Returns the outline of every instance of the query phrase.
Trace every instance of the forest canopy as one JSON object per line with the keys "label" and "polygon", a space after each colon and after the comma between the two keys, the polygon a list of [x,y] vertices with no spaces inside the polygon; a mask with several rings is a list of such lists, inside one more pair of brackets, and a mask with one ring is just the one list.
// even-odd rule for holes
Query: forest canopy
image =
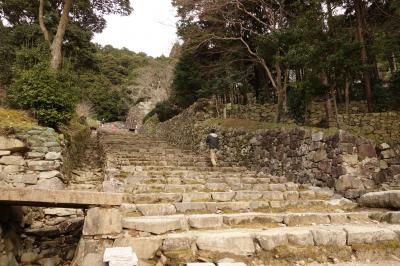
{"label": "forest canopy", "polygon": [[174,0],[173,4],[177,8],[179,18],[178,33],[184,42],[182,55],[176,69],[172,98],[169,104],[183,108],[188,106],[199,98],[215,95],[219,101],[228,102],[247,103],[249,95],[254,95],[259,103],[271,102],[277,105],[275,119],[278,123],[284,113],[298,114],[305,111],[298,106],[306,106],[311,99],[319,99],[325,101],[325,108],[328,117],[338,102],[348,105],[351,100],[365,101],[369,112],[398,109],[400,96],[398,61],[400,54],[400,2],[395,0],[315,0],[305,1],[299,0]]}

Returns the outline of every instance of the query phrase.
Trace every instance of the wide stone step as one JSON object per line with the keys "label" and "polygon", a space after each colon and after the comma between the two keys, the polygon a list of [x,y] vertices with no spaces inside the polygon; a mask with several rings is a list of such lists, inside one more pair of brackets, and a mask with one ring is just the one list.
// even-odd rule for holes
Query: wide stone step
{"label": "wide stone step", "polygon": [[266,175],[260,176],[253,172],[246,171],[242,172],[223,172],[217,171],[185,170],[172,170],[168,169],[167,171],[155,170],[144,170],[142,166],[123,166],[120,172],[120,174],[126,177],[130,176],[137,177],[156,177],[154,178],[163,177],[170,177],[193,178],[201,177],[214,178],[257,178],[267,180],[273,183],[280,183],[287,182],[287,178],[285,177],[272,176]]}
{"label": "wide stone step", "polygon": [[[247,198],[251,199],[270,198],[283,198],[281,193],[292,191],[288,197],[289,198],[312,199],[321,198],[325,199],[333,196],[333,191],[328,189],[318,189],[320,188],[307,189],[293,183],[269,184],[268,183],[262,184],[230,183],[223,182],[215,183],[202,183],[199,181],[188,184],[172,184],[146,183],[146,181],[138,179],[127,179],[124,187],[126,192],[135,194],[140,193],[146,193],[163,192],[170,193],[209,192],[228,192],[239,191],[235,195],[235,199],[239,199]],[[179,182],[178,178],[175,182]]]}
{"label": "wide stone step", "polygon": [[[183,171],[188,170],[212,172],[242,172],[247,170],[246,168],[240,167],[230,167],[228,166],[224,167],[192,166],[183,167],[181,166],[141,166],[143,171],[165,171],[163,172],[170,171]],[[121,165],[121,170],[125,172],[136,172],[135,166],[132,166],[128,164],[126,165]],[[132,169],[134,170],[129,170]]]}
{"label": "wide stone step", "polygon": [[358,205],[343,198],[342,199],[324,200],[260,200],[248,201],[226,202],[213,202],[209,201],[205,202],[185,202],[167,203],[145,204],[123,204],[121,207],[126,216],[156,216],[180,214],[190,214],[223,213],[256,212],[270,213],[287,212],[295,211],[296,212],[308,212],[312,211],[317,212],[322,212],[342,210],[353,210]]}
{"label": "wide stone step", "polygon": [[119,206],[126,201],[126,194],[120,193],[107,193],[83,191],[63,190],[52,190],[33,188],[20,188],[0,187],[0,204],[19,206],[28,206],[51,207],[78,208],[86,208],[92,206]]}
{"label": "wide stone step", "polygon": [[[380,255],[389,257],[398,254],[400,242],[399,243],[400,225],[379,224],[375,225],[367,224],[346,224],[342,225],[327,225],[292,227],[285,227],[266,229],[232,229],[196,231],[192,231],[144,237],[131,236],[127,235],[115,241],[114,246],[131,246],[141,260],[148,260],[161,253],[174,265],[195,260],[200,257],[209,261],[217,261],[222,257],[234,256],[236,260],[242,261],[248,265],[294,265],[296,260],[306,259],[321,260],[321,257],[332,258],[338,258],[342,261],[351,261],[355,255],[367,258],[376,258]],[[285,262],[284,264],[278,262]]]}
{"label": "wide stone step", "polygon": [[146,176],[139,173],[134,174],[136,175],[126,175],[122,174],[118,176],[124,180],[126,184],[195,184],[218,183],[225,183],[230,185],[235,186],[241,187],[242,184],[246,184],[257,185],[261,188],[266,184],[283,184],[287,183],[286,180],[276,179],[277,180],[272,180],[268,178],[242,177],[234,177],[222,175],[216,175],[219,177],[214,177],[215,175],[210,177],[201,175],[191,176],[180,176],[182,175],[168,176],[159,175],[153,176]]}
{"label": "wide stone step", "polygon": [[135,193],[130,197],[133,203],[157,203],[194,202],[224,202],[254,200],[283,200],[316,199],[330,199],[334,197],[333,191],[324,189],[314,190],[306,190],[298,191],[289,187],[288,191],[270,190],[248,191],[250,190],[221,192],[181,192],[169,193],[165,192],[151,193]]}
{"label": "wide stone step", "polygon": [[[148,233],[159,235],[172,232],[195,230],[216,229],[241,228],[255,228],[266,229],[275,227],[296,226],[324,225],[331,224],[346,224],[350,223],[357,224],[361,223],[373,225],[382,221],[387,221],[388,216],[395,216],[400,217],[400,212],[371,211],[367,212],[349,212],[345,213],[341,212],[333,213],[301,213],[279,214],[255,213],[219,214],[205,214],[183,215],[157,216],[135,217],[127,217],[122,219],[122,225],[124,229],[129,229],[139,234]],[[400,220],[396,222],[400,223]]]}
{"label": "wide stone step", "polygon": [[192,166],[193,167],[199,166],[200,167],[207,167],[211,166],[211,163],[207,161],[200,162],[190,161],[186,161],[182,160],[182,161],[178,160],[172,161],[174,160],[162,161],[139,161],[141,160],[135,161],[129,161],[119,160],[115,163],[121,166],[128,166],[126,165],[133,166],[148,166],[152,167],[173,166],[179,167],[183,166],[188,167]]}

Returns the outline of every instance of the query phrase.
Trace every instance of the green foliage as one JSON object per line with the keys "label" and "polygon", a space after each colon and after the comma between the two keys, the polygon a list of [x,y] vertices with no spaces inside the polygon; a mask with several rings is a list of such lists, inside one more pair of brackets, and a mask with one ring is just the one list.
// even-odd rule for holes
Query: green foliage
{"label": "green foliage", "polygon": [[159,121],[162,122],[166,121],[179,114],[180,110],[173,104],[169,101],[164,101],[157,103],[156,107],[148,114],[146,116],[143,121],[144,122],[145,122],[150,118],[156,114],[158,118]]}
{"label": "green foliage", "polygon": [[380,83],[375,85],[373,90],[374,110],[376,112],[382,112],[395,110],[400,107],[400,75],[393,82],[387,83]]}
{"label": "green foliage", "polygon": [[309,100],[309,96],[307,94],[307,90],[304,86],[299,88],[294,88],[290,90],[287,97],[287,101],[289,113],[292,118],[298,123],[302,124],[305,122],[307,113],[307,108]]}
{"label": "green foliage", "polygon": [[2,22],[0,20],[0,88],[2,84],[7,84],[11,81],[12,75],[11,66],[10,61],[12,61],[14,56],[14,53],[10,36],[9,35],[9,30],[3,26]]}
{"label": "green foliage", "polygon": [[194,55],[189,53],[184,53],[180,58],[176,66],[175,70],[175,74],[172,86],[172,101],[180,107],[185,108],[189,106],[193,103],[198,99],[198,95],[204,86],[204,82],[201,77],[199,68],[195,62]]}
{"label": "green foliage", "polygon": [[79,76],[79,86],[81,93],[81,99],[89,101],[93,106],[99,120],[103,119],[108,122],[120,120],[124,120],[128,109],[126,104],[124,100],[124,96],[121,91],[117,89],[113,89],[110,81],[104,76],[92,71],[88,71]]}
{"label": "green foliage", "polygon": [[67,123],[71,118],[74,112],[74,107],[76,100],[76,93],[77,89],[72,81],[73,77],[64,72],[56,74],[48,70],[48,68],[42,65],[38,65],[33,68],[22,72],[9,89],[8,94],[10,103],[17,107],[31,110],[32,114],[37,118],[40,124],[52,127],[57,127],[62,123]]}

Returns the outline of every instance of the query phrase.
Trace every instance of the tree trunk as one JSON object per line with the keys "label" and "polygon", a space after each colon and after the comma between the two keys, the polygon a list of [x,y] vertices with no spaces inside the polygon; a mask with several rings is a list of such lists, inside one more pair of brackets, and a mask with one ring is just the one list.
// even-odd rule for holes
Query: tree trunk
{"label": "tree trunk", "polygon": [[277,97],[277,103],[276,108],[275,121],[276,123],[280,123],[284,109],[285,96],[284,95],[284,88],[282,84],[282,71],[280,66],[279,63],[277,63],[275,64],[276,72],[276,79],[275,86]]}
{"label": "tree trunk", "polygon": [[394,53],[390,53],[392,54],[389,57],[388,55],[388,60],[390,68],[392,78],[393,80],[396,76],[398,71],[397,65],[397,62],[396,57]]}
{"label": "tree trunk", "polygon": [[368,55],[364,35],[364,30],[365,32],[364,25],[363,20],[364,22],[363,14],[364,4],[363,0],[355,0],[355,9],[357,24],[357,37],[361,45],[361,62],[364,68],[363,73],[363,80],[366,98],[367,104],[368,112],[373,112],[372,99],[372,93],[371,76],[370,72],[368,68]]}
{"label": "tree trunk", "polygon": [[51,56],[52,54],[51,62],[50,66],[53,71],[58,71],[60,68],[62,60],[62,47],[63,39],[65,34],[66,28],[69,22],[69,13],[71,9],[73,4],[73,0],[65,0],[62,14],[58,26],[56,35],[51,46]]}
{"label": "tree trunk", "polygon": [[39,9],[39,22],[40,28],[44,36],[45,41],[48,43],[49,47],[51,47],[51,42],[49,33],[45,25],[44,20],[44,1],[46,0],[40,0]]}
{"label": "tree trunk", "polygon": [[350,97],[350,84],[348,76],[346,74],[345,81],[345,89],[344,87],[345,95],[345,105],[346,113],[349,114]]}
{"label": "tree trunk", "polygon": [[283,88],[277,88],[276,93],[277,91],[277,101],[275,117],[275,121],[276,123],[280,123],[282,118],[284,102],[284,95]]}
{"label": "tree trunk", "polygon": [[333,101],[335,114],[336,120],[336,124],[337,128],[341,129],[340,128],[339,114],[338,109],[336,98],[336,89],[334,87],[337,87],[335,86],[331,88],[331,94]]}

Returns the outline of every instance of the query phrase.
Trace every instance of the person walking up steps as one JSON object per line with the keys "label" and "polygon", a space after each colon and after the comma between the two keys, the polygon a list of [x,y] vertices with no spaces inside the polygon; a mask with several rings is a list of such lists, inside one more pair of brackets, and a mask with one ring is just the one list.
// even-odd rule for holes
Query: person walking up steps
{"label": "person walking up steps", "polygon": [[206,142],[209,148],[210,152],[210,159],[213,166],[214,167],[218,166],[217,165],[216,151],[219,147],[219,138],[217,134],[215,129],[211,129],[209,134],[207,137]]}

